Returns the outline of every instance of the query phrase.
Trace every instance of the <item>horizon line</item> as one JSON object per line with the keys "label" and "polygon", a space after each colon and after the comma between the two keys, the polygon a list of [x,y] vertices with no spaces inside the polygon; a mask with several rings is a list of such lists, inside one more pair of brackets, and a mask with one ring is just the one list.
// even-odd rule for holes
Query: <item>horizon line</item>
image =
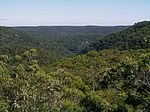
{"label": "horizon line", "polygon": [[122,26],[131,26],[135,24],[118,24],[114,25],[116,24],[112,25],[107,25],[93,24],[83,24],[85,25],[79,24],[80,25],[76,24],[58,24],[56,25],[0,25],[2,27],[54,27],[52,26],[57,27],[57,26],[64,27],[62,26],[71,27],[83,27],[81,26],[85,27],[83,26],[88,27],[93,27],[91,26],[96,27],[110,27],[119,26],[117,27]]}

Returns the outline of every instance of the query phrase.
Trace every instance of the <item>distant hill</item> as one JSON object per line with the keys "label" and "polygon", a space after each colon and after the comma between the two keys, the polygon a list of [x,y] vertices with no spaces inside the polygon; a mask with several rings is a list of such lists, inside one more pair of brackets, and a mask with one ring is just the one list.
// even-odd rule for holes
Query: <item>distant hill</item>
{"label": "distant hill", "polygon": [[14,29],[21,31],[30,32],[34,34],[35,35],[40,38],[49,40],[54,42],[65,47],[65,48],[74,53],[78,53],[80,50],[84,48],[88,45],[97,40],[98,36],[100,39],[101,35],[107,35],[116,32],[121,31],[129,27],[127,26],[40,26],[38,27],[15,27]]}
{"label": "distant hill", "polygon": [[127,50],[132,49],[136,50],[137,49],[141,49],[150,48],[150,22],[148,21],[143,21],[145,22],[140,22],[135,24],[135,25],[132,26],[127,29],[124,30],[117,33],[115,33],[105,36],[96,42],[94,42],[87,47],[83,50],[80,52],[85,53],[91,50],[99,50],[108,49],[112,49]]}
{"label": "distant hill", "polygon": [[43,62],[56,60],[53,58],[58,58],[64,55],[68,55],[71,53],[62,46],[60,46],[50,41],[46,41],[43,39],[37,39],[36,36],[30,33],[28,33],[17,31],[11,28],[1,27],[0,28],[0,54],[14,55],[20,53],[25,52],[25,51],[33,48],[37,50],[39,50],[38,51],[40,55],[41,60],[43,60]]}

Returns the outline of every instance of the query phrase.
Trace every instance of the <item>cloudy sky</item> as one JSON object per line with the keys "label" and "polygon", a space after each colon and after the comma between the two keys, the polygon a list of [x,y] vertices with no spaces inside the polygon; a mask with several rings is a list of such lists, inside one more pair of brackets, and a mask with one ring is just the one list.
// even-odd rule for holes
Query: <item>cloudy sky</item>
{"label": "cloudy sky", "polygon": [[107,25],[131,25],[135,23],[135,22],[142,21],[150,20],[150,0],[0,0],[0,26],[17,26],[15,25],[24,26],[32,25],[36,26],[43,25],[49,26],[54,25],[98,25],[102,26]]}

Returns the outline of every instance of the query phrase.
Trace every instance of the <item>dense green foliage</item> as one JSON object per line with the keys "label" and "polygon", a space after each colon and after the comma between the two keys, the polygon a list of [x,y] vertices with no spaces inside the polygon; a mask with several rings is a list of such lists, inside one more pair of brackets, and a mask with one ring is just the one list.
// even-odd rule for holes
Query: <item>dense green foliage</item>
{"label": "dense green foliage", "polygon": [[[0,112],[150,112],[150,64],[149,31],[150,22],[143,22],[134,25],[126,30],[105,37],[104,39],[107,44],[103,46],[105,50],[98,49],[94,50],[91,50],[85,54],[80,54],[70,57],[66,57],[70,52],[60,45],[55,44],[54,41],[47,41],[38,37],[30,32],[27,33],[14,30],[10,28],[0,27],[0,98]],[[129,46],[126,48],[122,47],[124,41]],[[76,35],[76,30],[73,30],[74,35]],[[136,39],[140,43],[135,43]],[[118,45],[114,42],[118,41]],[[123,37],[126,40],[122,40]],[[61,31],[64,30],[60,28]],[[77,32],[81,32],[77,30]]]}
{"label": "dense green foliage", "polygon": [[92,51],[85,55],[80,55],[75,57],[71,59],[66,59],[61,61],[54,66],[43,71],[36,60],[37,54],[36,50],[32,49],[20,55],[17,55],[10,57],[6,55],[0,55],[0,85],[1,83],[0,92],[0,101],[1,111],[3,112],[7,111],[16,112],[30,111],[35,112],[46,112],[50,111],[55,112],[96,112],[103,112],[107,111],[122,112],[131,111],[129,112],[138,111],[143,111],[148,112],[150,103],[150,84],[149,86],[150,78],[150,50],[130,51],[132,52],[126,51],[122,52],[114,50],[115,51],[99,51],[101,52]]}
{"label": "dense green foliage", "polygon": [[128,50],[131,49],[139,49],[150,48],[150,22],[148,22],[144,21],[146,22],[141,22],[134,25],[135,26],[129,27],[129,28],[118,33],[114,33],[109,35],[105,37],[104,37],[98,41],[93,43],[86,48],[81,51],[83,53],[85,53],[91,50],[95,50],[110,49]]}
{"label": "dense green foliage", "polygon": [[116,26],[112,27],[110,26],[106,27],[98,26],[41,26],[39,27],[15,27],[16,30],[30,32],[37,36],[37,37],[46,39],[56,43],[59,45],[63,46],[71,52],[76,53],[80,52],[81,50],[87,46],[92,42],[96,41],[98,37],[99,39],[101,35],[106,35],[115,32],[121,31],[129,27],[125,26]]}
{"label": "dense green foliage", "polygon": [[71,54],[68,50],[63,47],[56,44],[50,41],[46,41],[43,39],[37,39],[37,37],[35,35],[28,33],[21,32],[14,30],[10,28],[2,27],[0,27],[0,54],[9,54],[7,55],[15,54],[19,54],[33,48],[37,49],[40,55],[39,56],[40,61],[45,62],[51,62],[57,60],[57,59],[63,57],[61,56],[66,56]]}

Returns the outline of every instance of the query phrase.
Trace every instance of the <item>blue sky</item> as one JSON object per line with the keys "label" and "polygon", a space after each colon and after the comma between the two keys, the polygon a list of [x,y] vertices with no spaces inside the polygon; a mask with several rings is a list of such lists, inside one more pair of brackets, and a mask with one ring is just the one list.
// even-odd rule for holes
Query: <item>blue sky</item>
{"label": "blue sky", "polygon": [[36,25],[34,26],[43,25],[49,26],[54,25],[98,25],[102,26],[107,25],[129,25],[134,24],[134,23],[139,21],[150,20],[150,0],[0,0],[0,25],[9,26],[14,26],[18,25],[21,26]]}

